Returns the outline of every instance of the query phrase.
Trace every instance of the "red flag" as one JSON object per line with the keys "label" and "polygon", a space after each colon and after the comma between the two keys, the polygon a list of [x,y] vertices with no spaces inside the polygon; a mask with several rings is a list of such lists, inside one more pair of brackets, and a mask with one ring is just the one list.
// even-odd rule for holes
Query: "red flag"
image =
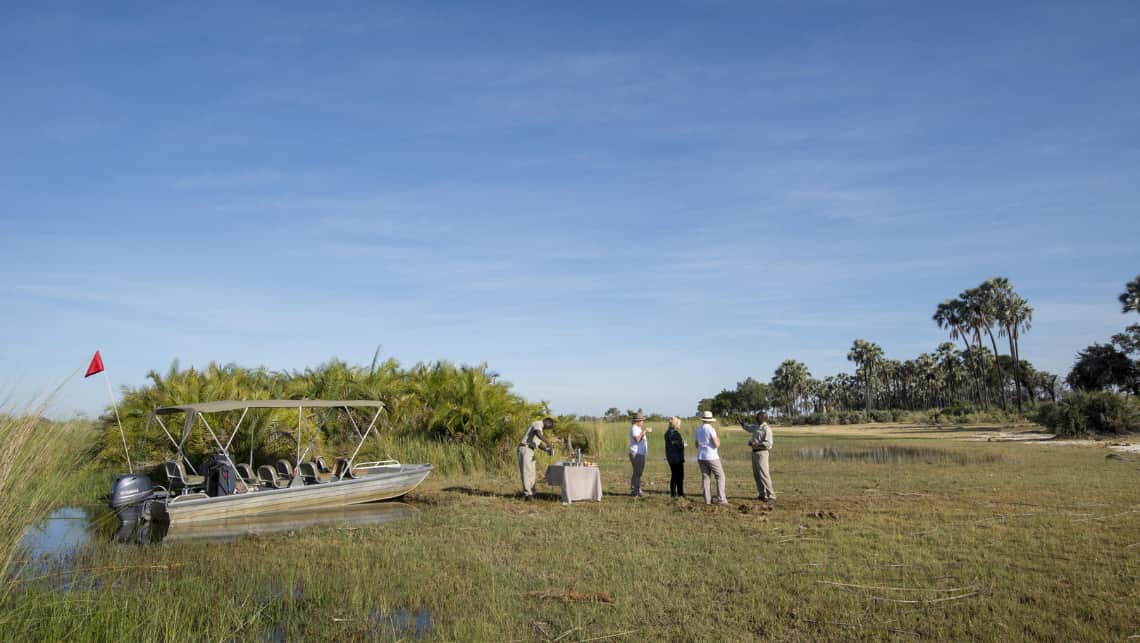
{"label": "red flag", "polygon": [[96,351],[92,359],[85,375],[85,378],[103,371],[104,367],[102,359],[99,351]]}

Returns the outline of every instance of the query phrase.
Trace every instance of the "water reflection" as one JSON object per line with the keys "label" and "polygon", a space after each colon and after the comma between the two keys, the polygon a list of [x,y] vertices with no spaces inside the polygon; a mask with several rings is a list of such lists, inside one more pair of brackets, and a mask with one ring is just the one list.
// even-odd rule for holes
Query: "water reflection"
{"label": "water reflection", "polygon": [[370,616],[381,634],[391,634],[394,639],[406,638],[409,634],[418,640],[430,631],[432,624],[431,610],[427,609],[412,611],[405,609],[399,609],[382,614],[374,608]]}
{"label": "water reflection", "polygon": [[887,446],[858,449],[843,449],[830,447],[800,448],[797,453],[798,458],[805,460],[842,462],[851,461],[879,464],[995,464],[1003,461],[1002,456],[995,454],[976,454],[930,448]]}
{"label": "water reflection", "polygon": [[21,548],[32,559],[47,557],[60,558],[74,553],[89,542],[91,516],[90,507],[68,507],[53,511],[46,519],[26,529],[21,542]]}
{"label": "water reflection", "polygon": [[385,502],[322,510],[278,513],[241,519],[231,519],[171,526],[134,519],[121,520],[118,515],[101,506],[69,507],[55,510],[44,520],[26,529],[20,547],[29,560],[53,559],[61,560],[76,553],[89,543],[107,541],[130,544],[146,544],[162,542],[207,541],[227,541],[250,536],[258,536],[324,526],[355,527],[388,523],[409,517],[418,511],[414,506],[397,502]]}

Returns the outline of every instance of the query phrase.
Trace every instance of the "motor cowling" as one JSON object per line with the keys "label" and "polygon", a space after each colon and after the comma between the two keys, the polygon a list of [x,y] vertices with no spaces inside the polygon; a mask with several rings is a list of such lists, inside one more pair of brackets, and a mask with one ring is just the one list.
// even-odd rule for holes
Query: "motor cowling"
{"label": "motor cowling", "polygon": [[110,507],[116,510],[136,504],[150,497],[153,492],[153,484],[147,475],[130,473],[116,476],[112,484],[109,499]]}

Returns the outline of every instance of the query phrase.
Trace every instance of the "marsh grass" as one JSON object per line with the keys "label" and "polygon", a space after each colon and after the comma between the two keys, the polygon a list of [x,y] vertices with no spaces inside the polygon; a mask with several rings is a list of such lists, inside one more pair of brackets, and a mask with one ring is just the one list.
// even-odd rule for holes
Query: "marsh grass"
{"label": "marsh grass", "polygon": [[[75,485],[82,477],[75,474],[79,467],[81,454],[93,444],[95,434],[93,425],[87,421],[57,422],[43,418],[46,405],[28,410],[0,410],[0,596],[4,601],[15,585],[8,580],[21,563],[19,545],[27,526],[41,520],[60,498],[77,491]],[[0,614],[0,622],[6,620]]]}
{"label": "marsh grass", "polygon": [[[668,474],[659,441],[651,443],[644,499],[613,493],[628,487],[625,429],[621,424],[600,429],[604,502],[561,506],[550,491],[531,504],[516,499],[517,477],[505,469],[431,478],[407,500],[422,510],[414,518],[384,526],[353,528],[331,526],[221,545],[192,543],[129,547],[100,544],[85,550],[65,571],[67,592],[59,592],[60,579],[24,584],[0,604],[8,620],[7,636],[18,639],[193,640],[400,640],[417,635],[398,614],[425,615],[419,635],[430,640],[694,640],[978,639],[1119,640],[1140,633],[1140,497],[1137,461],[1108,459],[1103,449],[959,441],[978,432],[937,432],[918,427],[784,429],[778,435],[771,462],[779,501],[773,508],[755,502],[744,431],[722,429],[731,506],[723,509],[666,496]],[[800,448],[863,449],[886,445],[942,449],[965,454],[1001,456],[1001,463],[940,466],[919,462],[873,465],[855,461],[806,461],[792,455]],[[687,491],[697,491],[696,467],[688,466]]]}

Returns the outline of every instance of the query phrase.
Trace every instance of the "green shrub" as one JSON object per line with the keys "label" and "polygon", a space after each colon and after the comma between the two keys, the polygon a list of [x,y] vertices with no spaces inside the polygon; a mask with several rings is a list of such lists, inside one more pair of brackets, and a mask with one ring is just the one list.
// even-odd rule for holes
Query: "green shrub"
{"label": "green shrub", "polygon": [[576,420],[574,416],[567,415],[558,417],[552,430],[553,436],[565,445],[568,436],[573,449],[581,449],[583,453],[596,454],[591,450],[593,430],[589,430]]}
{"label": "green shrub", "polygon": [[891,422],[893,419],[893,415],[891,411],[887,410],[871,410],[869,414],[871,421],[878,423]]}
{"label": "green shrub", "polygon": [[1037,410],[1035,420],[1059,436],[1069,436],[1099,434],[1120,434],[1140,431],[1140,402],[1133,396],[1108,392],[1094,392],[1074,391],[1058,402],[1042,404]]}
{"label": "green shrub", "polygon": [[[464,470],[495,466],[509,467],[514,460],[514,448],[529,423],[547,412],[545,403],[529,403],[485,364],[460,366],[445,362],[423,363],[404,369],[396,360],[374,361],[370,366],[355,366],[336,359],[303,371],[270,372],[265,369],[211,363],[204,369],[181,369],[176,361],[166,373],[149,372],[149,384],[124,390],[119,408],[125,438],[133,458],[159,463],[175,453],[161,428],[146,423],[152,409],[164,406],[226,399],[367,399],[384,401],[385,408],[376,430],[393,456],[407,462],[430,455],[437,458],[462,444],[462,454],[450,465]],[[371,415],[357,412],[355,419],[344,413],[305,412],[300,426],[293,408],[221,414],[209,420],[218,427],[233,427],[242,418],[242,428],[229,447],[236,453],[254,453],[254,462],[268,462],[295,454],[298,429],[302,443],[323,456],[351,453]],[[106,412],[100,419],[99,459],[119,462],[122,457],[119,428],[114,415]],[[214,444],[206,431],[192,431],[182,450],[194,461],[213,451]],[[578,426],[574,444],[589,446],[585,431]],[[179,426],[167,426],[177,435]]]}

